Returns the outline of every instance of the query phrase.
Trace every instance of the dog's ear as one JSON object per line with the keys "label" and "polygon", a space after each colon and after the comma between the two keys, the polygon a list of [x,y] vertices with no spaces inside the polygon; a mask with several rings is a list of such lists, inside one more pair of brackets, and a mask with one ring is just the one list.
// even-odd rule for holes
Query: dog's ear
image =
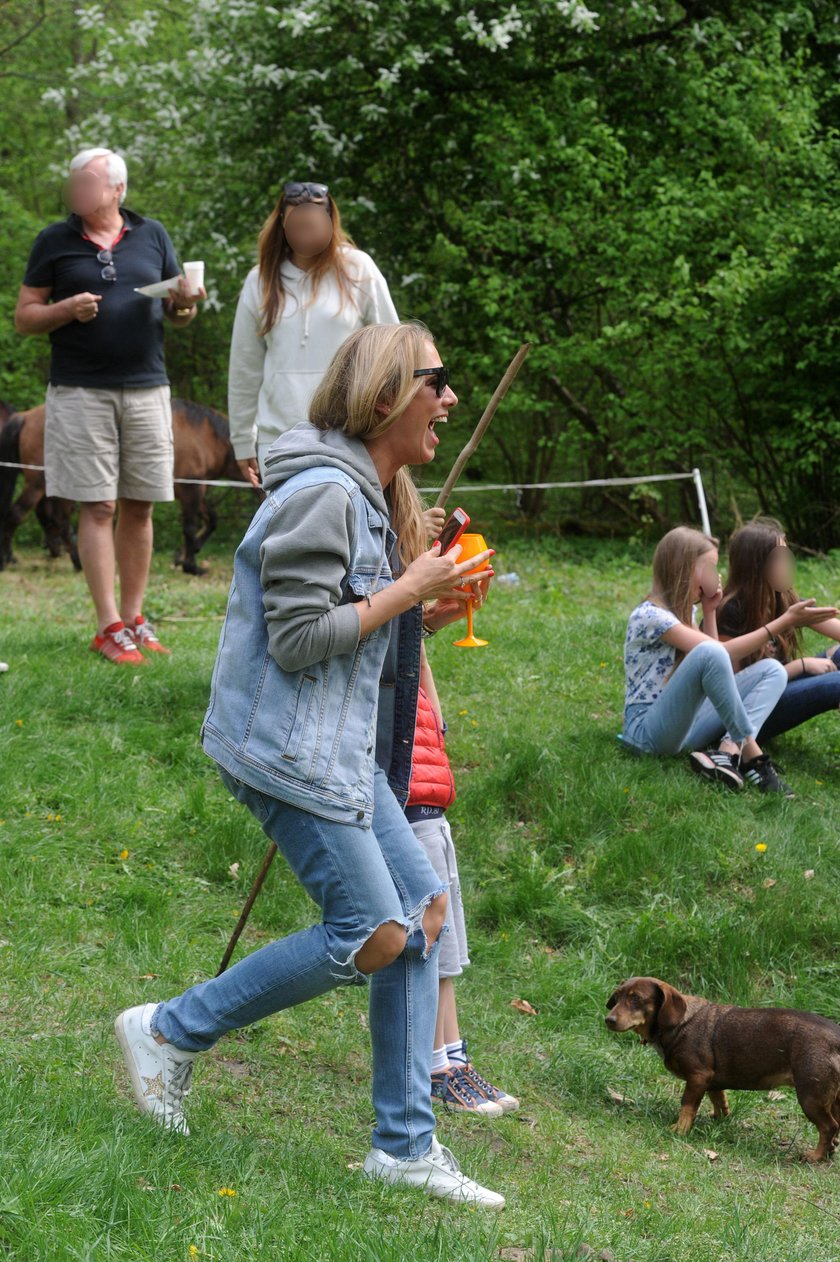
{"label": "dog's ear", "polygon": [[657,1024],[659,1028],[671,1028],[677,1025],[683,1020],[686,1010],[686,1004],[685,997],[671,985],[656,979],[656,987],[661,997],[661,1001],[657,1015]]}
{"label": "dog's ear", "polygon": [[618,992],[616,989],[611,995],[606,1002],[606,1007],[608,1010],[612,1010],[618,1002]]}

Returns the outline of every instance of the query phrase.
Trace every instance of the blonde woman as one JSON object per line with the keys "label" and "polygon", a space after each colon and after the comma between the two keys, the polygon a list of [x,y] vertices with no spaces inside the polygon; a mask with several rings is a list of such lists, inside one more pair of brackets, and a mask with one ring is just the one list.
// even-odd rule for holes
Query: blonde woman
{"label": "blonde woman", "polygon": [[346,337],[364,326],[399,321],[385,279],[369,255],[356,248],[342,226],[339,208],[325,184],[288,182],[258,237],[258,265],[248,274],[237,307],[231,343],[228,404],[232,445],[241,470],[256,485],[264,468],[266,450],[279,435],[307,417],[310,400],[332,358]]}
{"label": "blonde woman", "polygon": [[[717,638],[716,612],[722,598],[717,540],[689,527],[677,527],[664,536],[654,552],[652,593],[629,615],[624,654],[626,682],[623,737],[629,746],[645,753],[672,755],[689,749],[692,770],[731,789],[743,789],[747,783],[762,791],[794,796],[754,738],[784,691],[788,677],[780,662],[764,658],[736,674],[732,663],[762,648],[787,628],[814,623],[833,616],[837,610],[816,608],[813,600],[798,601],[768,624],[722,644]],[[702,604],[704,631],[694,626],[694,606]]]}
{"label": "blonde woman", "polygon": [[432,461],[439,441],[436,429],[457,402],[431,336],[416,324],[367,327],[344,342],[311,403],[310,419],[276,441],[266,466],[267,495],[235,556],[234,576],[203,729],[203,742],[231,793],[251,810],[324,915],[321,923],[261,948],[226,972],[165,1002],[132,1007],[117,1018],[116,1029],[139,1106],[165,1126],[187,1133],[183,1104],[195,1060],[226,1033],[342,985],[369,984],[375,1130],[363,1171],[370,1177],[413,1185],[434,1196],[499,1209],[504,1199],[468,1178],[436,1138],[429,1086],[438,989],[437,941],[446,916],[446,890],[417,842],[401,808],[407,792],[420,663],[422,621],[431,632],[462,614],[464,572],[490,555],[466,562],[425,547],[421,506],[407,467]]}

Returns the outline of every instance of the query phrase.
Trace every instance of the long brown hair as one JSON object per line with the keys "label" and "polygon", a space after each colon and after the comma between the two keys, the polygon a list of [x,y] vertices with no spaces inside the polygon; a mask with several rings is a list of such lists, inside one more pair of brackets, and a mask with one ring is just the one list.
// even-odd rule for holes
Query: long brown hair
{"label": "long brown hair", "polygon": [[[281,266],[292,254],[284,229],[284,216],[288,208],[285,193],[281,192],[276,205],[266,220],[259,235],[257,251],[260,286],[262,297],[262,316],[259,335],[266,336],[282,313],[286,295],[281,275]],[[322,280],[331,271],[335,273],[342,301],[353,301],[351,281],[344,255],[345,247],[353,247],[354,243],[342,226],[339,209],[334,199],[327,193],[327,209],[331,217],[333,230],[330,243],[313,261],[306,272],[311,288],[310,301],[314,301]]]}
{"label": "long brown hair", "polygon": [[[793,589],[777,593],[767,577],[767,566],[772,553],[785,537],[784,529],[778,521],[770,517],[757,517],[734,532],[730,539],[728,553],[728,574],[721,607],[722,611],[731,600],[737,600],[743,624],[736,634],[746,634],[781,616],[799,598]],[[775,632],[775,638],[781,645],[783,660],[787,661],[801,655],[802,636],[799,627]],[[748,664],[760,659],[767,650],[760,650],[743,659]]]}
{"label": "long brown hair", "polygon": [[689,526],[678,526],[667,533],[660,541],[655,551],[653,561],[653,584],[648,598],[653,603],[672,612],[685,625],[692,625],[694,570],[696,563],[701,556],[718,546],[718,539]]}
{"label": "long brown hair", "polygon": [[[422,366],[425,347],[434,338],[419,321],[398,324],[367,326],[350,335],[338,349],[311,400],[309,414],[310,423],[321,430],[337,429],[349,436],[369,441],[386,432],[402,415],[421,387],[424,379],[413,377],[415,369]],[[400,468],[387,488],[392,527],[398,537],[398,554],[403,567],[409,564],[426,548],[423,518],[423,505],[409,469]],[[386,416],[376,410],[377,404],[389,404],[389,410]]]}

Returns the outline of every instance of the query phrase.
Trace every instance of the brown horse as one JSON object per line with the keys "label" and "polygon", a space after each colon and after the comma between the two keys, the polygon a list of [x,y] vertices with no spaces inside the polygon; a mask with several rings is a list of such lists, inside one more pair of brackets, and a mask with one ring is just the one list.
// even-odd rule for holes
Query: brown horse
{"label": "brown horse", "polygon": [[[178,399],[172,399],[174,459],[174,477],[195,481],[175,484],[175,495],[181,506],[184,545],[175,560],[188,573],[202,573],[195,557],[216,527],[217,517],[214,507],[206,498],[205,482],[222,478],[244,482],[230,443],[228,420],[223,414],[209,407]],[[70,516],[73,502],[46,496],[44,473],[38,468],[20,470],[5,468],[0,463],[0,570],[12,559],[12,542],[15,530],[34,507],[44,528],[48,548],[54,557],[67,550],[76,568],[80,568]],[[41,467],[44,462],[44,404],[19,414],[0,401],[0,461]],[[24,474],[24,490],[12,504],[19,471]]]}

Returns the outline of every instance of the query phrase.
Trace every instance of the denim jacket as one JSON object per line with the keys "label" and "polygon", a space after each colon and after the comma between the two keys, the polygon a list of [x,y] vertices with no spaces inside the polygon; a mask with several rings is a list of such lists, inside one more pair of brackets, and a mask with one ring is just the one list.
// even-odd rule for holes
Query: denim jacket
{"label": "denim jacket", "polygon": [[[233,776],[260,791],[324,818],[369,827],[372,818],[374,762],[380,761],[402,801],[407,795],[419,674],[421,606],[359,638],[358,616],[345,617],[346,607],[388,586],[393,580],[389,559],[396,545],[379,485],[372,490],[358,467],[360,441],[333,436],[322,465],[295,459],[312,439],[311,426],[299,426],[274,444],[284,456],[274,485],[267,474],[269,494],[255,516],[235,556],[233,577],[202,733],[203,749]],[[301,656],[273,645],[271,616],[273,587],[272,546],[281,545],[303,503],[335,503],[336,488],[344,492],[339,502],[349,505],[348,561],[339,587],[337,604],[322,616],[334,624],[316,645],[295,669],[285,669]],[[311,559],[305,556],[307,580],[299,595],[318,585],[319,542],[313,538]],[[303,533],[317,534],[319,526],[310,509]]]}

